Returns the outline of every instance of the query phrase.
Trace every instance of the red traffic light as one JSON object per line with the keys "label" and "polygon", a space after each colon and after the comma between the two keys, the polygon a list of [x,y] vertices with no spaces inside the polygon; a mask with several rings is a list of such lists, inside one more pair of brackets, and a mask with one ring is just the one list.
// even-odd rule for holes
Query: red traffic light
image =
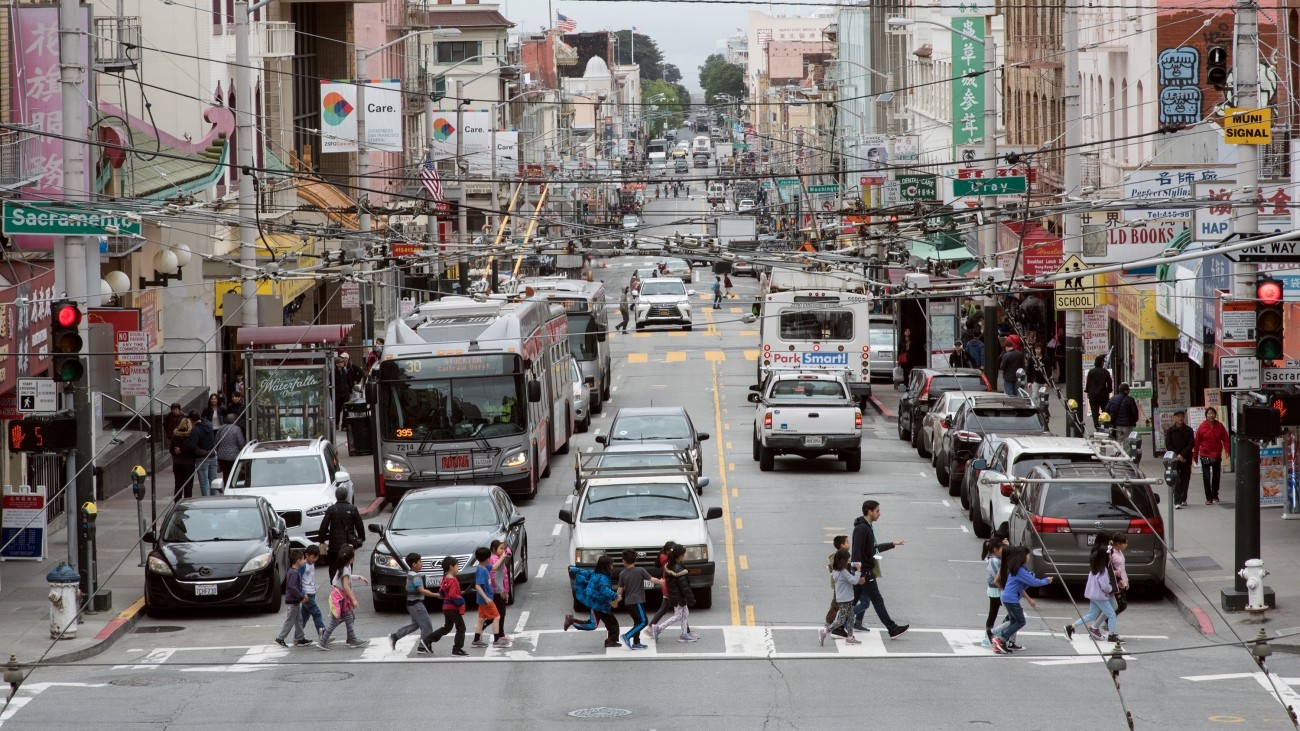
{"label": "red traffic light", "polygon": [[52,310],[52,319],[55,326],[63,328],[74,328],[80,325],[82,318],[82,313],[79,307],[74,303],[70,301],[63,301],[54,304]]}
{"label": "red traffic light", "polygon": [[1256,293],[1256,298],[1260,304],[1267,306],[1274,306],[1282,302],[1283,298],[1283,288],[1280,281],[1270,278],[1262,278],[1257,282]]}

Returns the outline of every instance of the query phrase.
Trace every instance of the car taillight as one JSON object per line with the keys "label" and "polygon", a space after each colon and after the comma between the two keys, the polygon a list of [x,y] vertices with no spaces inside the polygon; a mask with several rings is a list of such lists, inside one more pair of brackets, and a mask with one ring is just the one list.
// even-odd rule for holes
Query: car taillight
{"label": "car taillight", "polygon": [[970,441],[978,441],[982,439],[981,435],[974,432],[964,430],[960,430],[955,433],[955,438]]}
{"label": "car taillight", "polygon": [[1035,531],[1041,534],[1056,533],[1072,533],[1069,523],[1069,521],[1065,519],[1039,516],[1032,516],[1031,523]]}
{"label": "car taillight", "polygon": [[855,428],[861,428],[863,423],[862,413],[859,411],[855,411]]}
{"label": "car taillight", "polygon": [[1010,497],[1014,490],[1014,485],[1011,483],[1002,483],[1000,486],[1000,494],[1005,497]]}
{"label": "car taillight", "polygon": [[773,420],[771,412],[765,412],[764,416],[763,421],[764,428],[770,429],[772,426]]}
{"label": "car taillight", "polygon": [[1131,520],[1127,530],[1127,534],[1145,534],[1149,535],[1158,534],[1163,534],[1163,523],[1161,518],[1157,516],[1149,519],[1135,519]]}

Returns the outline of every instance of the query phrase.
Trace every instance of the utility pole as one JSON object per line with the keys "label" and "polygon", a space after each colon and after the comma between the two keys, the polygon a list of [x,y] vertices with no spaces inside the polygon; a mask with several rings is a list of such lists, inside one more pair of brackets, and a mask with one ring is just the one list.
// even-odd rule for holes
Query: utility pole
{"label": "utility pole", "polygon": [[[1079,65],[1079,25],[1078,0],[1064,0],[1063,18],[1064,72],[1064,137],[1065,147],[1063,171],[1064,193],[1066,197],[1079,195],[1081,184],[1081,173],[1079,165],[1079,147],[1082,143],[1081,92]],[[1083,406],[1083,319],[1081,311],[1069,310],[1065,314],[1065,363],[1063,375],[1067,400]],[[1077,212],[1069,210],[1063,214],[1064,256],[1082,255],[1081,219]],[[1066,419],[1067,437],[1084,437],[1082,418],[1071,418],[1084,412],[1080,408],[1076,410],[1067,409]]]}
{"label": "utility pole", "polygon": [[[1249,559],[1260,558],[1261,550],[1259,446],[1254,442],[1242,437],[1239,426],[1233,448],[1235,475],[1235,541],[1234,564],[1230,569],[1234,575]],[[1259,103],[1258,73],[1259,63],[1259,43],[1257,9],[1255,0],[1238,0],[1235,18],[1235,47],[1237,55],[1232,64],[1235,87],[1233,97],[1237,108],[1249,110],[1257,108]],[[1236,178],[1233,213],[1235,234],[1247,239],[1258,233],[1258,219],[1255,201],[1258,190],[1258,147],[1251,144],[1233,145],[1237,153]],[[1233,263],[1235,295],[1240,299],[1254,300],[1257,267],[1253,262]],[[1234,581],[1234,588],[1221,590],[1221,605],[1228,610],[1242,610],[1246,603],[1246,579],[1238,575]]]}
{"label": "utility pole", "polygon": [[[236,64],[234,69],[236,98],[235,112],[236,120],[238,191],[237,195],[239,222],[241,296],[242,304],[240,321],[244,327],[257,327],[259,322],[256,294],[257,287],[256,270],[257,208],[254,189],[255,147],[254,103],[249,42],[251,9],[247,0],[235,0],[235,30]],[[259,6],[266,4],[270,0],[264,0]]]}
{"label": "utility pole", "polygon": [[455,163],[458,175],[458,201],[457,206],[458,228],[458,247],[457,251],[458,279],[462,295],[469,295],[468,248],[469,241],[466,204],[467,198],[467,172],[468,166],[464,164],[464,113],[463,80],[457,79],[455,85],[456,107],[456,154]]}
{"label": "utility pole", "polygon": [[[983,155],[985,162],[984,176],[986,184],[983,190],[992,190],[991,179],[997,176],[997,128],[998,86],[995,75],[996,61],[996,46],[993,33],[993,16],[985,15],[984,20],[984,87],[985,91]],[[998,297],[991,291],[983,300],[984,370],[990,384],[996,384],[999,370],[998,366],[1001,348],[998,336]],[[980,206],[981,216],[979,238],[982,259],[985,267],[994,267],[996,263],[998,229],[994,214],[997,210],[996,195],[983,195]]]}
{"label": "utility pole", "polygon": [[360,288],[363,347],[370,348],[374,341],[374,287],[371,275],[372,267],[369,247],[370,243],[371,219],[368,196],[370,153],[366,138],[366,112],[365,93],[369,81],[366,68],[367,50],[356,48],[357,95],[358,187],[358,206],[360,237],[366,254],[361,264],[361,277]]}

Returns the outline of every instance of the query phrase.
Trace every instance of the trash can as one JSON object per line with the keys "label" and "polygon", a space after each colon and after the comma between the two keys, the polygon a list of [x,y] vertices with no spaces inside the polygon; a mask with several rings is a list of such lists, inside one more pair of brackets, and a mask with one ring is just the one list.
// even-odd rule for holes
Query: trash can
{"label": "trash can", "polygon": [[348,402],[344,407],[345,426],[348,436],[348,447],[349,455],[354,456],[370,455],[374,453],[374,437],[369,404],[362,402]]}

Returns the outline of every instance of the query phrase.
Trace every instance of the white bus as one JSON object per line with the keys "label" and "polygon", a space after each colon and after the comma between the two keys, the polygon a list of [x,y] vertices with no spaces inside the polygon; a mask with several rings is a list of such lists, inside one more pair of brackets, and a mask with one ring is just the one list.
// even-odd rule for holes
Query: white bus
{"label": "white bus", "polygon": [[559,277],[526,277],[517,284],[517,289],[524,291],[531,287],[535,297],[557,303],[564,307],[568,320],[568,334],[570,351],[578,363],[589,391],[589,401],[592,413],[601,413],[605,404],[612,397],[612,359],[607,336],[609,332],[609,304],[604,283],[575,280]]}
{"label": "white bus", "polygon": [[568,357],[567,321],[562,306],[539,300],[474,299],[451,297],[422,305],[414,315],[390,325],[377,381],[378,445],[381,470],[377,493],[394,501],[412,488],[462,483],[499,485],[510,493],[527,498],[535,496],[540,478],[550,475],[550,454],[566,451],[574,430]]}
{"label": "white bus", "polygon": [[758,376],[760,383],[768,371],[779,370],[827,371],[842,374],[864,409],[871,392],[870,354],[870,319],[872,297],[861,276],[843,272],[812,273],[808,272],[775,270],[770,290],[762,302],[760,324],[761,349],[758,364]]}
{"label": "white bus", "polygon": [[702,135],[694,137],[691,150],[693,156],[697,154],[702,154],[712,155],[712,141],[708,135]]}

